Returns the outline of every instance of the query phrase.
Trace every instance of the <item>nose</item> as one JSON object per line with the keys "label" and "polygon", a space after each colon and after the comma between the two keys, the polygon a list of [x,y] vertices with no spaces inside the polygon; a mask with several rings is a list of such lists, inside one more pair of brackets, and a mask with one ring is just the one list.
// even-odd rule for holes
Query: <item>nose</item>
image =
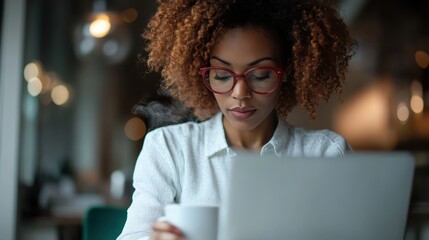
{"label": "nose", "polygon": [[245,81],[244,78],[240,77],[241,78],[238,78],[236,83],[232,91],[231,96],[236,99],[240,100],[248,98],[251,98],[251,90]]}

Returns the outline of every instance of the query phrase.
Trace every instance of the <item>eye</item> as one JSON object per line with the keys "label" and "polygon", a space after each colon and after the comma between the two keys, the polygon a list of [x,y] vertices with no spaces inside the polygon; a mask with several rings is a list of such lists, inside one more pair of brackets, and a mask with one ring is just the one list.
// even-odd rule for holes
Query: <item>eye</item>
{"label": "eye", "polygon": [[248,74],[248,78],[251,80],[259,81],[263,81],[269,79],[271,79],[272,71],[270,70],[256,70],[254,71],[253,71]]}
{"label": "eye", "polygon": [[214,70],[210,75],[214,74],[213,79],[215,80],[222,81],[226,81],[231,79],[232,77],[230,73],[224,70]]}
{"label": "eye", "polygon": [[214,78],[216,80],[224,81],[229,79],[231,77],[229,76],[220,76],[216,75]]}

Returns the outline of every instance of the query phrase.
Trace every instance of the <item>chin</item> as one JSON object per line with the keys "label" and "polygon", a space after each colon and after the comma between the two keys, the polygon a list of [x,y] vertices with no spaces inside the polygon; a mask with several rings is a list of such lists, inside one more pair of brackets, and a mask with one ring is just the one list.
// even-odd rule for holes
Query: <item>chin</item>
{"label": "chin", "polygon": [[236,119],[232,116],[225,115],[225,121],[228,121],[229,125],[233,127],[233,129],[237,130],[238,131],[250,131],[255,129],[259,125],[256,121],[255,123],[255,119],[250,118],[245,120],[240,120]]}

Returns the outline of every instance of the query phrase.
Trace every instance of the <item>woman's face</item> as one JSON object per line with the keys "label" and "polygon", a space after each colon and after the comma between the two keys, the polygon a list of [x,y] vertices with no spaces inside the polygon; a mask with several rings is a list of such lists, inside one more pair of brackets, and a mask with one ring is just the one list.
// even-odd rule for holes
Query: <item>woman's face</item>
{"label": "woman's face", "polygon": [[[235,28],[227,30],[214,47],[211,56],[210,62],[211,66],[227,67],[237,74],[241,74],[253,67],[263,66],[264,67],[279,67],[280,62],[279,57],[279,46],[275,38],[267,32],[259,28],[248,27],[244,28]],[[241,76],[232,90],[225,94],[218,94],[214,93],[217,103],[224,116],[224,121],[225,127],[231,127],[236,130],[243,131],[250,131],[255,129],[263,123],[274,124],[274,109],[278,101],[280,93],[280,86],[273,92],[269,94],[258,94],[253,92]]]}

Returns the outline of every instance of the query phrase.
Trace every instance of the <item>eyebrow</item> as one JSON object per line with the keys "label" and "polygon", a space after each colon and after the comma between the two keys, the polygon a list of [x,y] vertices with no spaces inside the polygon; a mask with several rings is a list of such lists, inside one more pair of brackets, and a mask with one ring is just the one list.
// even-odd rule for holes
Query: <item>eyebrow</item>
{"label": "eyebrow", "polygon": [[[263,57],[265,58],[261,58],[254,61],[248,64],[248,66],[252,66],[258,64],[258,63],[266,60],[270,60],[274,62],[276,62],[274,58],[268,57]],[[232,64],[216,56],[212,56],[211,59],[214,59],[226,65],[231,66]]]}

